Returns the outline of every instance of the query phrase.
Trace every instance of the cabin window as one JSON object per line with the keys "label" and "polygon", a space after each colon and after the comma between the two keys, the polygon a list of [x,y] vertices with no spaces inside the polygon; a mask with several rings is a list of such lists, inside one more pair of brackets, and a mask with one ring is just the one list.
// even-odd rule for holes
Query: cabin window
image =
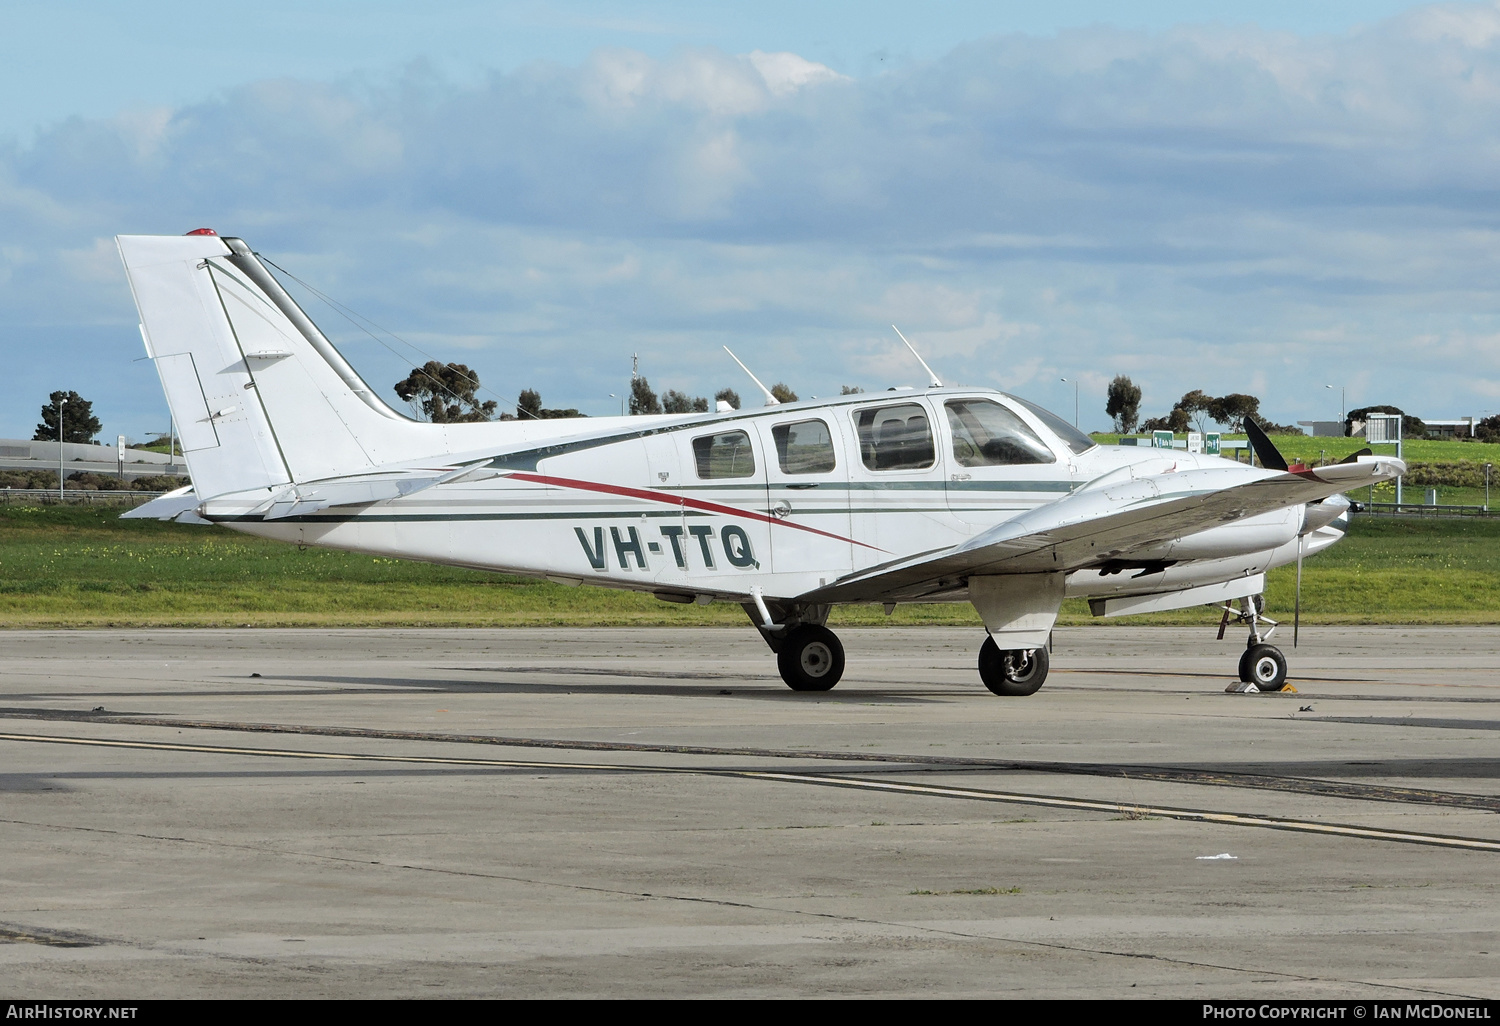
{"label": "cabin window", "polygon": [[755,473],[755,462],[748,435],[745,431],[734,430],[696,438],[692,441],[698,478],[708,480],[752,477]]}
{"label": "cabin window", "polygon": [[954,460],[963,467],[1001,466],[1055,463],[1056,455],[1016,414],[997,403],[986,400],[949,401],[945,406],[953,438]]}
{"label": "cabin window", "polygon": [[781,472],[788,474],[826,473],[835,469],[836,459],[829,426],[823,420],[809,420],[788,424],[775,425],[772,430]]}
{"label": "cabin window", "polygon": [[935,453],[929,421],[923,406],[911,403],[856,411],[855,417],[862,461],[867,468],[879,471],[920,469],[930,467],[935,463]]}

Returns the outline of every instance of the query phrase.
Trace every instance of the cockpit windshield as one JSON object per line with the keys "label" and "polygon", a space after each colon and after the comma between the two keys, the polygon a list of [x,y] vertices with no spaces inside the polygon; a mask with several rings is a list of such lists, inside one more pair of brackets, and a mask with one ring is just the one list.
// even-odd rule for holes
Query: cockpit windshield
{"label": "cockpit windshield", "polygon": [[1081,454],[1097,446],[1097,442],[1058,416],[1030,402],[1007,393],[1006,397],[1020,404],[1036,416],[1065,443],[1074,454]]}

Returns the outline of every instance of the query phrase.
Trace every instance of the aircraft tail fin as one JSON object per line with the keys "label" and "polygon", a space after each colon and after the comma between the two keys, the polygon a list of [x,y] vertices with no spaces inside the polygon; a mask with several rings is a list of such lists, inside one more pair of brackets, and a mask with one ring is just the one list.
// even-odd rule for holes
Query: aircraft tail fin
{"label": "aircraft tail fin", "polygon": [[381,402],[241,240],[202,233],[183,236],[119,236],[117,241],[140,315],[143,341],[159,372],[198,497],[203,498],[367,472],[381,464],[444,448],[441,440]]}

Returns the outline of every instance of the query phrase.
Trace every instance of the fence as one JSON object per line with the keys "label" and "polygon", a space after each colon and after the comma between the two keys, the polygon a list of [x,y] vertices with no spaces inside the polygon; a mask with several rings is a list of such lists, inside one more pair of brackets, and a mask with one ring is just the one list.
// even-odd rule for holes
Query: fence
{"label": "fence", "polygon": [[29,505],[54,505],[60,502],[68,503],[137,506],[166,493],[161,491],[127,490],[106,490],[75,488],[66,488],[60,500],[58,488],[44,489],[22,489],[0,488],[0,505],[22,504]]}
{"label": "fence", "polygon": [[1436,518],[1478,517],[1482,518],[1500,515],[1500,511],[1491,510],[1484,506],[1462,505],[1430,505],[1415,503],[1355,502],[1351,512],[1379,516],[1393,516]]}

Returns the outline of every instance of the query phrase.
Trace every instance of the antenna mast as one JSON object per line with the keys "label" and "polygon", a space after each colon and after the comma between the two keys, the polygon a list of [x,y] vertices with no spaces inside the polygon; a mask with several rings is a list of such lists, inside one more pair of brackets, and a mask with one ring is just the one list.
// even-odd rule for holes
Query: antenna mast
{"label": "antenna mast", "polygon": [[725,352],[729,354],[734,361],[751,379],[766,397],[765,406],[779,405],[779,401],[772,393],[735,355],[727,346],[723,346]]}
{"label": "antenna mast", "polygon": [[942,383],[936,375],[912,345],[893,323],[892,327],[927,373],[929,377],[929,387],[942,387]]}

